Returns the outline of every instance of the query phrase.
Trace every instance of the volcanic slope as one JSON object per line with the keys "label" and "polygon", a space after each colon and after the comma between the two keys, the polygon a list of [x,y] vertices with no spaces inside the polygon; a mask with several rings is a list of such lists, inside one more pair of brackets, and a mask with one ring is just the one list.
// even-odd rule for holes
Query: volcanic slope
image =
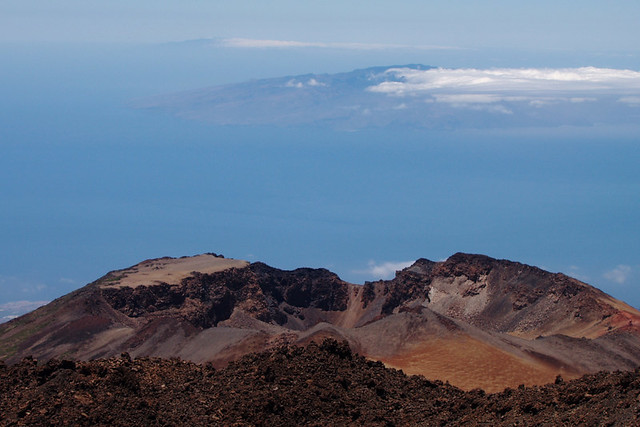
{"label": "volcanic slope", "polygon": [[175,359],[131,358],[127,355],[87,362],[51,360],[41,365],[28,358],[12,366],[0,365],[0,426],[33,425],[95,426],[202,425],[355,425],[374,426],[417,425],[433,426],[518,425],[636,425],[640,416],[640,371],[630,372],[599,373],[566,382],[560,378],[550,385],[505,390],[498,394],[487,394],[479,390],[464,392],[448,384],[402,373],[353,353],[346,344],[327,339],[319,344],[311,343],[307,348],[283,346],[264,352],[247,355],[220,370]]}
{"label": "volcanic slope", "polygon": [[578,280],[522,264],[483,256],[458,253],[441,263],[419,258],[413,265],[397,273],[395,279],[355,285],[345,282],[329,270],[302,268],[286,272],[263,264],[223,258],[214,254],[148,260],[126,269],[114,271],[94,282],[35,311],[0,326],[0,359],[13,364],[29,354],[41,360],[64,357],[82,360],[109,357],[125,352],[135,356],[176,357],[199,363],[208,361],[219,368],[247,353],[268,349],[284,344],[306,344],[328,338],[345,339],[356,352],[406,372],[442,380],[467,390],[479,387],[487,391],[499,391],[506,387],[550,383],[560,374],[567,379],[602,370],[634,370],[640,363],[640,313],[635,309]]}

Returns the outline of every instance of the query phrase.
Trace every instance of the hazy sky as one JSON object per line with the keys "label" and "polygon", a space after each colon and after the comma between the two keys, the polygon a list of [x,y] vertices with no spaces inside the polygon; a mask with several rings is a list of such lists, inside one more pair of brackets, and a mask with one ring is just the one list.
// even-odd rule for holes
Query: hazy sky
{"label": "hazy sky", "polygon": [[358,1],[323,1],[277,0],[266,2],[250,0],[191,1],[125,0],[96,1],[92,0],[3,0],[0,4],[0,41],[129,41],[160,42],[215,37],[240,37],[329,42],[391,43],[465,47],[512,47],[525,48],[636,51],[640,37],[640,2],[633,0],[602,1],[596,0],[544,0],[533,2],[517,2],[510,0],[489,0],[411,1],[393,2],[376,0]]}

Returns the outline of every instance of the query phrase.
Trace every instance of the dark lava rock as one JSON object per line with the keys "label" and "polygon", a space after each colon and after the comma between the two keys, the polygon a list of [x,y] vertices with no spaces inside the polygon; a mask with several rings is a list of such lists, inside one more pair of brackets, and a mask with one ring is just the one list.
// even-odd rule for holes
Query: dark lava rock
{"label": "dark lava rock", "polygon": [[287,318],[278,306],[283,302],[293,307],[306,308],[311,307],[326,311],[342,311],[347,308],[349,285],[333,273],[325,269],[302,268],[291,271],[282,270],[270,267],[262,263],[255,263],[247,268],[233,269],[207,274],[196,272],[181,281],[180,285],[170,285],[163,283],[137,287],[107,288],[100,290],[102,296],[110,306],[129,317],[135,318],[157,314],[183,319],[199,328],[215,327],[220,322],[228,319],[236,307],[240,306],[259,320],[269,323],[283,324]]}
{"label": "dark lava rock", "polygon": [[354,354],[345,343],[327,340],[320,344],[311,344],[305,348],[284,346],[269,352],[248,355],[220,370],[175,359],[140,358],[133,360],[125,353],[121,357],[85,362],[52,360],[42,365],[29,357],[12,366],[0,365],[0,426],[35,425],[369,425],[637,425],[640,414],[640,371],[630,372],[599,373],[568,382],[561,381],[541,387],[510,389],[489,396],[480,390],[465,392],[443,383],[405,374]]}
{"label": "dark lava rock", "polygon": [[250,265],[249,269],[255,273],[259,284],[265,295],[270,295],[277,303],[284,302],[292,306],[304,308],[314,307],[326,311],[342,311],[347,309],[349,287],[347,283],[339,279],[337,275],[325,269],[300,268],[290,271],[281,270],[258,262]]}

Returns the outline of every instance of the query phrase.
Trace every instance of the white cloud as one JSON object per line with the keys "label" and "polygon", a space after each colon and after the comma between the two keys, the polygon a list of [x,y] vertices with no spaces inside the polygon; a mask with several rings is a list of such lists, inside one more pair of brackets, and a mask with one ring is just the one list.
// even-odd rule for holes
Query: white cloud
{"label": "white cloud", "polygon": [[326,84],[324,83],[318,82],[315,78],[311,78],[307,83],[308,86],[326,86]]}
{"label": "white cloud", "polygon": [[[491,106],[489,105],[507,102],[513,103],[518,102],[525,102],[534,107],[541,107],[562,102],[575,103],[595,102],[598,99],[591,97],[562,97],[540,96],[505,95],[496,93],[435,93],[424,101],[428,103],[436,102],[449,104],[454,107],[479,109],[510,114],[513,112],[504,106]],[[481,108],[482,105],[486,106]]]}
{"label": "white cloud", "polygon": [[479,111],[486,111],[492,113],[506,114],[507,115],[513,114],[513,111],[512,111],[506,107],[501,105],[471,105],[465,107],[470,108]]}
{"label": "white cloud", "polygon": [[395,274],[395,272],[403,269],[412,265],[416,261],[394,262],[387,262],[377,263],[373,260],[368,262],[368,268],[364,270],[358,270],[354,271],[354,273],[366,275],[375,279],[388,279],[392,278]]}
{"label": "white cloud", "polygon": [[640,96],[626,96],[618,99],[619,102],[625,103],[634,106],[640,106]]}
{"label": "white cloud", "polygon": [[223,39],[222,44],[227,47],[246,48],[281,48],[304,47],[325,47],[320,43],[313,43],[294,41],[280,40],[258,39],[236,38]]}
{"label": "white cloud", "polygon": [[305,85],[301,82],[298,82],[292,79],[293,80],[289,80],[285,85],[286,87],[303,88],[304,86]]}
{"label": "white cloud", "polygon": [[310,78],[307,82],[298,81],[294,79],[289,80],[285,85],[285,87],[301,88],[308,87],[320,87],[327,86],[327,84],[325,83],[320,82],[314,78]]}
{"label": "white cloud", "polygon": [[593,102],[597,101],[597,99],[593,97],[571,97],[573,98],[569,98],[569,102],[576,103]]}
{"label": "white cloud", "polygon": [[521,97],[504,97],[491,94],[435,94],[432,99],[427,99],[426,102],[446,103],[455,108],[464,108],[494,113],[507,114],[513,114],[513,112],[505,106],[496,104],[504,101],[523,100]]}
{"label": "white cloud", "polygon": [[29,294],[38,294],[47,289],[47,285],[41,282],[26,278],[23,278],[15,276],[0,276],[0,292],[5,292],[12,291],[15,293],[19,292],[24,295]]}
{"label": "white cloud", "polygon": [[[556,69],[542,68],[515,69],[507,68],[485,69],[449,69],[441,68],[426,70],[421,70],[406,68],[392,68],[384,72],[394,81],[386,81],[368,88],[369,91],[398,96],[416,95],[427,93],[456,93],[463,92],[467,94],[499,94],[512,93],[525,94],[530,97],[537,97],[539,93],[588,92],[598,93],[615,91],[624,92],[631,90],[640,92],[640,71],[588,67]],[[589,100],[589,97],[570,97],[569,102],[578,102]]]}
{"label": "white cloud", "polygon": [[36,309],[50,302],[48,301],[15,301],[2,304],[0,304],[0,323],[6,322],[23,314],[27,313]]}
{"label": "white cloud", "polygon": [[462,105],[466,106],[476,104],[492,104],[504,102],[526,102],[533,106],[541,106],[561,102],[580,103],[597,101],[597,98],[577,97],[562,97],[540,96],[506,95],[497,93],[436,93],[424,101],[429,102],[437,102],[446,103],[454,105]]}
{"label": "white cloud", "polygon": [[508,100],[509,97],[503,97],[498,95],[492,94],[470,94],[465,93],[461,94],[438,94],[434,95],[435,102],[441,102],[453,104],[483,104],[496,103],[504,100]]}
{"label": "white cloud", "polygon": [[41,306],[48,303],[50,301],[15,301],[1,304],[0,305],[0,312],[7,311],[15,311],[28,310],[32,310]]}
{"label": "white cloud", "polygon": [[241,48],[275,48],[279,49],[290,48],[327,48],[357,50],[376,50],[399,49],[436,50],[459,49],[459,48],[448,46],[424,45],[391,44],[377,43],[328,42],[308,42],[288,40],[258,39],[242,38],[227,38],[220,42],[224,47]]}
{"label": "white cloud", "polygon": [[589,276],[583,274],[582,270],[579,266],[573,265],[572,265],[568,267],[568,275],[577,279],[581,281],[586,282],[589,280]]}
{"label": "white cloud", "polygon": [[630,266],[626,265],[619,265],[611,270],[607,272],[603,275],[606,279],[617,283],[619,284],[623,284],[627,281],[631,274],[632,270]]}

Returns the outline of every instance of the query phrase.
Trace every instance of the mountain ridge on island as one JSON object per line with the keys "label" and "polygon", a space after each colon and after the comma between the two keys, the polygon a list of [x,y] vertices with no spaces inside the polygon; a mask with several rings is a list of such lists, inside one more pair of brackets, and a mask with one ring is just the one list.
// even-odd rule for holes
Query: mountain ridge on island
{"label": "mountain ridge on island", "polygon": [[163,112],[185,119],[200,121],[217,126],[273,126],[285,128],[307,126],[345,131],[356,131],[366,129],[411,129],[434,130],[541,128],[554,128],[562,126],[589,127],[605,124],[616,125],[634,125],[637,121],[635,96],[639,94],[640,72],[589,67],[552,69],[548,68],[508,68],[490,69],[468,68],[443,68],[418,64],[377,66],[336,73],[309,73],[251,80],[159,95],[131,101],[131,107]]}

